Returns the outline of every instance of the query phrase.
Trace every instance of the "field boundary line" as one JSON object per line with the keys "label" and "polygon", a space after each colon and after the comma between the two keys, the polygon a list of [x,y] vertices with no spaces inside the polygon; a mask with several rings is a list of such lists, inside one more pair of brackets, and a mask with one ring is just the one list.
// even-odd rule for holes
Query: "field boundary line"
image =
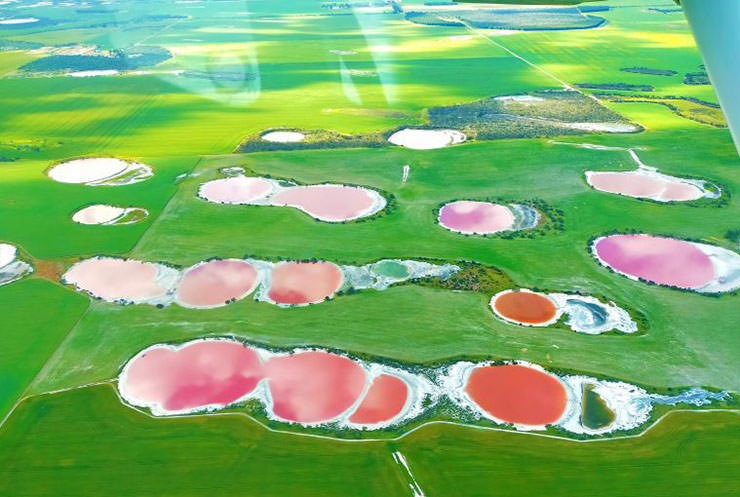
{"label": "field boundary line", "polygon": [[[336,442],[351,443],[371,443],[394,442],[400,441],[419,430],[430,425],[447,425],[464,428],[538,437],[574,443],[593,443],[635,439],[643,437],[670,415],[674,413],[709,413],[724,412],[740,415],[740,409],[723,408],[705,409],[673,409],[663,414],[639,433],[628,435],[588,439],[578,439],[557,435],[514,430],[488,426],[480,426],[455,421],[435,420],[425,422],[395,437],[385,438],[345,439],[313,433],[302,433],[290,430],[275,429],[245,412],[214,412],[198,413],[170,416],[156,416],[129,404],[122,399],[117,388],[115,388],[116,378],[111,378],[77,386],[64,388],[25,396],[20,399],[12,409],[11,413],[24,401],[39,397],[58,394],[85,388],[108,385],[112,388],[121,405],[151,419],[164,420],[215,417],[243,417],[248,419],[271,433],[304,437]],[[0,431],[10,416],[10,412],[0,423]]]}
{"label": "field boundary line", "polygon": [[472,26],[467,22],[458,18],[458,21],[462,23],[467,29],[476,35],[485,39],[491,44],[503,50],[509,54],[562,85],[565,89],[577,92],[586,97],[593,100],[603,107],[607,108],[601,100],[593,94],[587,93],[567,82],[546,69],[525,58],[503,44],[495,40],[480,30]]}
{"label": "field boundary line", "polygon": [[407,476],[410,480],[409,486],[413,494],[413,497],[426,497],[418,482],[411,471],[409,466],[405,457],[401,452],[397,450],[392,453],[393,458],[395,463],[399,466],[404,469]]}
{"label": "field boundary line", "polygon": [[[148,228],[144,230],[127,253],[130,255],[135,253],[139,245],[144,238],[166,212],[171,203],[179,192],[179,187],[177,183],[174,191],[162,208],[158,216],[153,220]],[[194,172],[204,159],[204,156],[200,155],[186,174],[186,178]]]}
{"label": "field boundary line", "polygon": [[[80,316],[47,359],[41,366],[38,371],[27,385],[9,411],[0,421],[0,428],[23,400],[38,395],[53,393],[59,393],[73,389],[97,385],[103,382],[95,382],[83,385],[44,392],[38,394],[28,395],[27,393],[38,381],[48,369],[51,362],[60,352],[78,327],[82,321],[92,308],[93,301],[90,300],[87,306]],[[136,249],[143,238],[156,223],[165,212],[169,205],[178,193],[178,187],[167,200],[157,217],[153,219],[149,227],[140,235],[126,254],[132,254]],[[192,173],[205,158],[199,155],[192,167],[188,171],[188,175]],[[61,288],[66,288],[63,284]]]}

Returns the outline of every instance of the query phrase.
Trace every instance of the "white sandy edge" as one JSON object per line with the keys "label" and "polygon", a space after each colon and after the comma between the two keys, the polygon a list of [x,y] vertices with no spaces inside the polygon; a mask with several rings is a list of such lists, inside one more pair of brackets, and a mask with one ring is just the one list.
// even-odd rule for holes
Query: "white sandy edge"
{"label": "white sandy edge", "polygon": [[223,303],[214,305],[202,306],[198,306],[185,303],[178,298],[179,282],[190,272],[204,265],[222,260],[227,261],[240,262],[249,265],[254,268],[257,273],[253,285],[239,296],[233,298],[237,301],[243,300],[245,298],[255,291],[261,282],[261,276],[260,271],[254,264],[243,259],[227,258],[229,259],[214,259],[206,261],[201,261],[184,270],[179,278],[175,290],[174,288],[173,300],[176,304],[184,308],[197,309],[211,309],[223,307],[227,304]]}
{"label": "white sandy edge", "polygon": [[[700,250],[709,257],[713,265],[715,274],[714,280],[704,285],[697,287],[686,288],[683,290],[689,290],[701,293],[721,293],[730,292],[740,289],[740,274],[735,275],[735,279],[729,284],[720,280],[726,277],[733,268],[732,262],[734,262],[734,270],[740,272],[740,254],[724,248],[702,243],[688,241],[677,238],[646,234],[629,234],[629,236],[643,236],[661,238],[668,238],[691,244]],[[590,249],[592,255],[598,262],[602,266],[610,269],[616,273],[635,281],[645,283],[641,279],[633,275],[618,270],[607,263],[599,256],[596,246],[600,241],[609,237],[603,236],[593,240]],[[658,283],[653,283],[660,286],[671,288],[671,286]]]}
{"label": "white sandy edge", "polygon": [[[605,303],[594,297],[575,294],[557,293],[547,293],[535,292],[525,288],[521,289],[510,289],[499,292],[491,298],[489,305],[497,318],[507,323],[512,324],[529,327],[546,327],[555,323],[565,314],[569,314],[568,309],[569,305],[567,299],[577,299],[602,306],[606,311],[610,318],[614,317],[616,323],[610,328],[597,332],[582,329],[569,322],[567,324],[573,332],[595,335],[605,333],[616,329],[621,332],[628,334],[637,332],[637,327],[627,312],[612,301]],[[509,318],[499,313],[495,307],[495,302],[500,296],[511,293],[514,293],[518,291],[535,294],[546,298],[552,302],[556,308],[556,316],[549,321],[542,323],[526,323],[517,321]],[[629,322],[631,325],[628,330],[623,329],[618,326],[623,322]]]}
{"label": "white sandy edge", "polygon": [[[299,304],[284,304],[276,302],[269,297],[271,285],[271,271],[281,265],[300,262],[289,260],[276,263],[251,259],[246,259],[249,263],[254,265],[258,270],[262,284],[255,296],[255,300],[267,302],[282,308],[303,307],[318,304],[325,301],[325,299]],[[336,288],[329,298],[333,299],[338,291],[343,287],[345,275],[340,266],[332,262],[320,260],[316,263],[325,263],[334,266],[339,272],[341,276]]]}
{"label": "white sandy edge", "polygon": [[604,174],[610,174],[629,175],[631,176],[638,175],[656,179],[669,183],[690,185],[696,189],[700,195],[695,198],[683,200],[683,202],[695,201],[701,198],[717,198],[716,194],[704,188],[702,181],[686,179],[665,174],[658,172],[655,168],[642,167],[635,170],[629,171],[586,171],[585,174],[587,183],[596,190],[612,194],[634,198],[648,199],[660,202],[665,202],[676,201],[669,199],[664,199],[662,190],[658,195],[646,196],[629,195],[622,193],[617,193],[604,190],[596,187],[592,182],[592,177]]}
{"label": "white sandy edge", "polygon": [[[370,216],[379,212],[385,208],[387,204],[387,200],[378,192],[374,189],[357,186],[352,186],[340,184],[323,183],[325,184],[305,185],[297,185],[288,188],[276,185],[269,197],[270,205],[280,207],[290,207],[295,208],[318,220],[326,222],[337,222],[335,223],[350,221]],[[293,204],[272,202],[271,199],[281,191],[289,189],[312,188],[337,187],[338,186],[360,190],[371,198],[373,202],[371,206],[362,211],[355,216],[342,219],[332,219],[312,214],[301,206]]]}
{"label": "white sandy edge", "polygon": [[519,95],[506,95],[495,97],[494,100],[499,101],[507,101],[523,103],[534,102],[544,102],[546,99],[532,95],[526,94],[521,94]]}
{"label": "white sandy edge", "polygon": [[305,138],[305,134],[300,132],[294,131],[272,131],[261,135],[260,138],[265,141],[276,143],[293,143],[302,142]]}
{"label": "white sandy edge", "polygon": [[39,22],[39,18],[30,17],[28,18],[16,18],[6,19],[0,20],[0,25],[8,25],[29,24]]}
{"label": "white sandy edge", "polygon": [[[202,193],[203,187],[212,181],[218,181],[241,177],[246,178],[252,178],[241,174],[228,175],[227,177],[209,181],[200,185],[198,192],[198,197],[208,202],[226,205],[242,205],[288,207],[295,208],[315,219],[325,222],[337,223],[355,220],[373,215],[383,210],[387,204],[387,200],[377,191],[371,188],[340,184],[328,183],[308,185],[303,185],[291,184],[291,186],[283,186],[280,181],[262,177],[253,177],[253,178],[268,181],[271,185],[271,189],[260,197],[244,202],[219,202],[211,199]],[[315,215],[300,206],[292,204],[272,202],[272,198],[278,194],[286,190],[298,188],[309,188],[334,187],[340,187],[351,188],[360,190],[372,198],[373,204],[365,210],[352,217],[341,219],[331,219]]]}
{"label": "white sandy edge", "polygon": [[[174,416],[205,412],[212,412],[253,399],[260,401],[263,405],[268,418],[285,423],[309,427],[336,424],[343,428],[364,429],[378,429],[402,423],[419,415],[424,411],[423,402],[429,396],[436,400],[439,392],[429,380],[401,369],[379,364],[362,361],[345,354],[331,353],[351,360],[361,366],[365,373],[366,379],[364,388],[353,405],[343,412],[333,418],[313,423],[303,423],[285,419],[275,415],[267,378],[261,379],[254,390],[227,404],[218,403],[178,410],[166,410],[157,402],[148,402],[135,398],[128,390],[128,370],[136,359],[152,350],[164,348],[173,351],[201,342],[209,342],[222,341],[242,344],[231,338],[218,337],[192,340],[178,345],[166,344],[155,344],[139,352],[125,364],[118,379],[118,388],[121,398],[131,406],[148,409],[154,416]],[[392,375],[404,381],[408,388],[408,394],[406,404],[400,413],[388,421],[370,425],[362,425],[349,422],[351,416],[361,404],[375,379],[382,374]],[[287,352],[277,353],[251,345],[246,345],[257,353],[263,364],[271,358],[289,356],[304,352],[315,351],[328,352],[319,348],[296,348]]]}
{"label": "white sandy edge", "polygon": [[513,231],[523,231],[536,228],[536,226],[529,228],[515,228],[516,216],[513,209],[515,206],[525,208],[532,209],[536,215],[538,224],[541,214],[537,210],[529,206],[521,204],[497,204],[489,202],[473,200],[463,200],[463,202],[470,202],[485,203],[491,205],[498,205],[506,207],[510,212],[512,217],[509,227],[501,229],[495,231],[483,232],[463,230],[456,229],[449,226],[444,223],[441,218],[442,210],[445,206],[460,201],[449,202],[443,205],[439,210],[437,217],[437,223],[444,228],[452,232],[467,235],[490,235]]}
{"label": "white sandy edge", "polygon": [[[87,225],[118,225],[132,224],[132,222],[122,223],[116,222],[135,211],[142,211],[147,217],[149,214],[148,210],[136,207],[120,207],[104,204],[94,204],[83,208],[74,213],[72,220],[77,223]],[[93,222],[85,222],[85,216],[92,215]]]}
{"label": "white sandy edge", "polygon": [[[581,408],[576,414],[562,421],[560,426],[568,431],[581,434],[600,435],[616,431],[633,429],[648,421],[652,408],[652,404],[646,391],[636,386],[624,382],[603,380],[579,375],[564,376],[561,381],[566,382],[576,396],[576,402]],[[597,429],[590,429],[582,424],[582,413],[583,389],[585,385],[593,385],[593,391],[604,401],[606,405],[615,415],[614,421],[605,427]]]}
{"label": "white sandy edge", "polygon": [[598,133],[600,132],[611,133],[630,133],[638,131],[640,129],[638,126],[628,123],[615,123],[605,122],[601,123],[597,122],[582,122],[578,123],[562,122],[558,122],[557,124],[565,128]]}
{"label": "white sandy edge", "polygon": [[[180,271],[164,264],[141,261],[134,259],[115,257],[97,256],[92,258],[82,260],[74,264],[66,271],[61,280],[62,283],[72,285],[79,292],[85,293],[94,297],[108,302],[122,304],[132,304],[169,305],[173,299],[172,295],[180,278]],[[78,265],[91,260],[103,260],[132,261],[138,262],[143,264],[156,266],[157,272],[154,281],[166,291],[160,296],[137,299],[105,299],[80,286],[76,283],[67,280],[66,277],[69,272]]]}
{"label": "white sandy edge", "polygon": [[[569,375],[561,377],[536,364],[523,361],[507,361],[503,364],[513,364],[525,366],[542,372],[558,380],[566,391],[567,403],[561,418],[552,424],[573,433],[595,435],[599,435],[615,431],[632,429],[647,421],[652,410],[652,404],[646,391],[638,387],[623,382],[603,380],[579,375]],[[443,392],[459,406],[472,413],[477,417],[491,420],[498,424],[508,425],[512,424],[492,416],[479,407],[464,391],[471,373],[474,369],[495,364],[489,361],[481,363],[459,362],[449,367],[440,382],[443,386]],[[594,392],[598,394],[615,414],[615,421],[602,429],[592,430],[582,425],[582,388],[585,383],[594,384]],[[547,426],[513,424],[517,431],[538,431],[545,430]]]}
{"label": "white sandy edge", "polygon": [[465,392],[465,388],[472,373],[477,368],[495,365],[521,365],[539,371],[557,380],[563,386],[566,393],[566,406],[560,418],[552,424],[556,426],[560,426],[575,415],[580,415],[580,401],[568,383],[564,382],[562,378],[548,371],[540,365],[520,360],[499,362],[487,361],[476,363],[464,361],[453,364],[446,369],[439,378],[438,382],[442,387],[443,393],[456,404],[478,418],[485,418],[501,425],[511,425],[518,431],[539,431],[547,429],[547,425],[528,425],[508,422],[491,415],[478,406]]}
{"label": "white sandy edge", "polygon": [[601,306],[607,313],[611,322],[611,327],[597,332],[577,327],[571,321],[571,317],[566,324],[575,332],[585,334],[596,335],[616,330],[621,333],[630,334],[637,332],[638,328],[627,311],[619,307],[614,301],[603,302],[595,297],[586,295],[559,293],[549,293],[548,297],[555,302],[558,307],[562,309],[564,314],[570,315],[567,308],[571,305],[566,302],[570,299],[575,299]]}
{"label": "white sandy edge", "polygon": [[405,128],[392,134],[387,140],[392,144],[415,150],[426,150],[442,148],[452,145],[465,142],[466,138],[465,134],[457,130],[449,129],[423,129]]}
{"label": "white sandy edge", "polygon": [[0,278],[0,286],[12,283],[21,279],[27,275],[33,273],[34,269],[30,264],[18,259],[18,249],[13,245],[4,243],[0,243]]}
{"label": "white sandy edge", "polygon": [[[182,272],[165,264],[123,258],[100,256],[93,259],[131,260],[145,264],[156,265],[158,269],[157,282],[167,290],[165,294],[158,297],[134,300],[126,299],[102,299],[109,302],[123,304],[143,304],[168,306],[173,302],[182,307],[196,309],[208,309],[224,307],[225,303],[212,306],[191,306],[180,301],[176,296],[179,283],[185,273],[199,266],[219,259],[212,259],[199,262]],[[253,288],[242,296],[235,299],[239,301],[254,293],[254,300],[265,302],[283,308],[304,307],[324,302],[324,299],[313,302],[301,304],[284,304],[273,301],[269,296],[269,292],[271,285],[271,273],[277,265],[301,261],[281,261],[277,263],[252,258],[240,259],[233,258],[229,260],[244,262],[252,266],[257,272],[257,277]],[[376,280],[381,282],[380,286],[375,285],[368,287],[354,287],[360,290],[371,288],[381,291],[385,289],[393,283],[417,277],[432,277],[436,275],[432,272],[428,274],[418,275],[417,271],[432,267],[441,271],[451,268],[458,268],[452,265],[437,265],[419,261],[409,260],[383,259],[401,263],[409,269],[409,276],[402,278],[396,278],[375,276]],[[364,266],[342,266],[329,261],[315,261],[334,265],[340,272],[341,278],[336,290],[329,298],[333,299],[347,281],[350,270],[370,269],[377,263],[371,263]],[[70,281],[63,276],[62,283],[73,285],[77,291],[85,293],[96,298],[100,297]],[[91,259],[84,259],[70,267],[67,272],[71,271],[75,266]]]}
{"label": "white sandy edge", "polygon": [[[511,215],[509,227],[500,229],[499,230],[483,232],[457,229],[447,225],[441,219],[443,209],[448,205],[459,201],[449,202],[443,205],[439,210],[437,217],[437,223],[441,226],[449,231],[465,235],[489,235],[511,231],[519,231],[512,229],[516,220],[513,211],[507,206],[506,206]],[[485,203],[491,205],[498,205],[505,206],[502,204],[496,204],[488,202],[474,201],[468,201],[471,202],[476,202]]]}
{"label": "white sandy edge", "polygon": [[63,183],[80,184],[91,186],[100,186],[113,179],[134,169],[139,169],[146,172],[147,176],[142,179],[133,179],[129,184],[138,182],[153,176],[153,171],[151,167],[145,164],[130,162],[115,158],[84,158],[65,161],[55,165],[48,171],[48,175],[52,180]]}
{"label": "white sandy edge", "polygon": [[[425,399],[430,399],[433,406],[443,395],[479,419],[486,418],[498,424],[513,426],[516,431],[544,431],[548,426],[513,424],[489,415],[467,396],[465,389],[470,375],[474,369],[497,364],[491,361],[477,363],[467,362],[458,362],[438,371],[437,381],[439,386],[422,376],[402,369],[356,359],[346,354],[331,353],[350,359],[362,367],[366,375],[365,386],[355,403],[342,413],[333,418],[313,423],[303,423],[281,418],[273,413],[273,405],[267,379],[263,378],[252,391],[228,404],[213,404],[178,410],[165,410],[156,402],[146,402],[135,398],[127,389],[127,378],[130,365],[139,357],[154,349],[165,348],[174,351],[199,342],[222,341],[242,343],[232,338],[216,337],[192,340],[178,345],[164,344],[155,344],[139,352],[125,364],[118,379],[118,388],[121,399],[134,408],[147,408],[154,417],[174,416],[217,411],[253,399],[262,403],[268,418],[288,424],[312,427],[336,424],[340,428],[374,430],[404,423],[417,417],[427,409],[423,406]],[[523,361],[507,361],[503,364],[515,364],[531,368],[557,379],[563,386],[566,393],[566,406],[560,419],[552,424],[573,433],[597,435],[635,428],[648,421],[652,408],[650,397],[645,390],[624,382],[605,380],[579,375],[557,376],[539,365]],[[394,376],[405,382],[408,388],[408,396],[405,406],[399,414],[390,420],[372,425],[361,425],[352,423],[348,420],[362,403],[374,379],[383,374]],[[591,429],[582,425],[582,397],[584,384],[593,385],[593,391],[601,397],[616,417],[612,423],[600,429]],[[263,363],[274,357],[283,357],[309,351],[327,351],[320,348],[298,348],[285,352],[274,352],[246,344],[257,353]]]}
{"label": "white sandy edge", "polygon": [[111,76],[120,74],[119,70],[90,70],[86,71],[78,71],[65,73],[65,76],[80,78],[92,77],[107,76]]}
{"label": "white sandy edge", "polygon": [[13,245],[5,243],[0,243],[0,268],[4,267],[15,261],[18,252],[17,248]]}
{"label": "white sandy edge", "polygon": [[[509,289],[501,291],[496,294],[490,299],[489,304],[490,307],[496,316],[504,322],[516,324],[521,326],[534,327],[546,327],[558,322],[563,313],[562,307],[549,294],[537,292],[524,288],[519,289]],[[526,323],[511,319],[499,313],[495,306],[495,301],[502,296],[511,293],[529,293],[543,297],[552,302],[556,309],[555,317],[545,322],[539,323]]]}

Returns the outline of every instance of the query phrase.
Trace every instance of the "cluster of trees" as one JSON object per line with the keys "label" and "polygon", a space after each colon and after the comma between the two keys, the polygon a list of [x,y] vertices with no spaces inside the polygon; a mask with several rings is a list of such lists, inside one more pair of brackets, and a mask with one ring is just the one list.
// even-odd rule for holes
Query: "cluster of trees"
{"label": "cluster of trees", "polygon": [[[237,153],[289,150],[323,149],[346,148],[376,148],[389,145],[381,132],[363,135],[347,135],[328,130],[303,130],[282,128],[280,129],[268,129],[249,137],[237,147]],[[287,143],[267,142],[260,137],[269,131],[299,131],[305,135],[305,139],[299,142]]]}
{"label": "cluster of trees", "polygon": [[143,67],[156,65],[172,57],[171,53],[164,48],[154,46],[150,47],[138,47],[130,51],[119,49],[110,50],[110,56],[102,55],[53,55],[34,60],[19,68],[26,72],[52,72],[75,71],[110,70],[122,71],[139,69]]}
{"label": "cluster of trees", "polygon": [[589,15],[585,15],[577,9],[563,9],[542,8],[525,11],[514,9],[505,9],[487,10],[479,9],[467,11],[454,11],[406,12],[406,20],[419,24],[441,26],[463,26],[467,24],[480,29],[499,29],[528,31],[551,30],[588,29],[601,26],[607,22],[605,18]]}
{"label": "cluster of trees", "polygon": [[488,140],[510,138],[528,138],[583,134],[587,131],[565,127],[560,123],[597,122],[626,122],[620,115],[578,92],[557,90],[536,92],[531,95],[542,100],[529,100],[525,102],[513,100],[500,100],[494,97],[463,104],[435,107],[428,109],[427,114],[431,127],[452,127],[463,130],[467,134],[481,140]]}

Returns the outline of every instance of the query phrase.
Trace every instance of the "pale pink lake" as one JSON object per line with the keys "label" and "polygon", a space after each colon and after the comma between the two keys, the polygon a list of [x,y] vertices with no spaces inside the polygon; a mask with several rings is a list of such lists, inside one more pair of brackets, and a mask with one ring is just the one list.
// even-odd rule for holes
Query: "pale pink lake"
{"label": "pale pink lake", "polygon": [[487,202],[471,201],[456,201],[445,205],[441,208],[439,216],[439,223],[444,227],[450,230],[466,234],[491,234],[510,229],[513,225],[515,220],[514,215],[508,207]]}
{"label": "pale pink lake", "polygon": [[356,410],[348,420],[352,423],[369,425],[389,421],[396,417],[403,409],[406,403],[408,397],[409,391],[407,384],[399,378],[388,374],[382,374],[374,379],[366,395]]}
{"label": "pale pink lake", "polygon": [[239,343],[228,341],[201,341],[186,345],[176,350],[163,346],[153,348],[136,357],[128,366],[121,388],[127,398],[139,404],[152,405],[167,411],[182,411],[214,405],[225,406],[234,402],[252,392],[264,375],[263,366],[256,351]]}
{"label": "pale pink lake", "polygon": [[156,264],[137,261],[109,258],[94,258],[77,263],[65,273],[64,280],[97,297],[110,301],[119,300],[139,301],[164,296],[168,290],[157,281],[158,268]]}
{"label": "pale pink lake", "polygon": [[638,198],[653,198],[664,201],[687,201],[696,200],[703,197],[703,193],[701,189],[693,185],[676,180],[663,179],[633,172],[598,172],[589,175],[588,182],[595,188],[601,191]]}
{"label": "pale pink lake", "polygon": [[176,294],[177,300],[185,305],[193,307],[211,307],[223,305],[229,300],[243,298],[254,290],[258,282],[258,272],[251,264],[240,260],[215,260],[194,267],[186,271],[179,283]]}
{"label": "pale pink lake", "polygon": [[276,265],[273,269],[271,275],[271,285],[269,291],[269,298],[279,304],[288,304],[292,305],[316,303],[323,301],[325,298],[333,296],[342,285],[343,277],[339,268],[334,264],[327,262],[287,262]]}
{"label": "pale pink lake", "polygon": [[595,252],[602,261],[616,271],[659,284],[684,288],[693,288],[702,286],[715,279],[715,271],[711,259],[690,242],[669,238],[645,235],[615,235],[600,239],[595,245]]}
{"label": "pale pink lake", "polygon": [[273,405],[273,413],[282,419],[304,423],[316,423],[330,420],[345,412],[357,401],[363,390],[366,380],[366,375],[362,367],[351,359],[322,351],[310,351],[287,356],[280,356],[269,359],[266,364],[268,383]]}
{"label": "pale pink lake", "polygon": [[364,188],[339,185],[313,185],[311,186],[296,186],[280,191],[271,198],[270,203],[276,206],[288,206],[300,209],[312,216],[323,221],[338,222],[359,218],[371,212],[376,202],[376,195]]}
{"label": "pale pink lake", "polygon": [[261,198],[265,197],[273,189],[272,184],[269,180],[262,178],[239,176],[215,180],[204,183],[200,188],[199,195],[206,200],[213,202],[227,204],[247,204]]}

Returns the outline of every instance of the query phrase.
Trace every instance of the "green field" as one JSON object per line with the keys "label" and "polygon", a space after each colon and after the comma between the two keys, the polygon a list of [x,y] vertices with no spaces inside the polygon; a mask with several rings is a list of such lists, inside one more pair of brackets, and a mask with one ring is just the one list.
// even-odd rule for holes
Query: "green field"
{"label": "green field", "polygon": [[[702,62],[682,13],[647,9],[676,7],[672,1],[613,0],[602,28],[505,34],[461,26],[424,26],[406,22],[402,14],[327,10],[319,1],[174,3],[124,1],[80,10],[35,6],[32,14],[49,22],[43,26],[0,30],[0,39],[59,46],[83,44],[106,50],[151,46],[167,48],[174,57],[139,74],[84,78],[27,74],[20,68],[49,54],[18,50],[0,52],[0,241],[14,244],[41,272],[0,289],[0,494],[9,496],[365,495],[412,495],[407,475],[391,454],[402,452],[425,495],[614,495],[736,495],[740,422],[736,412],[672,413],[641,437],[585,443],[441,424],[427,425],[397,440],[376,443],[327,440],[268,431],[249,418],[232,415],[157,420],[122,405],[110,386],[78,387],[116,378],[126,361],[147,346],[208,336],[234,336],[269,347],[318,346],[413,365],[435,365],[463,358],[527,360],[545,367],[630,382],[652,390],[699,386],[739,393],[740,294],[712,297],[638,283],[603,269],[587,251],[593,236],[630,230],[694,239],[737,251],[737,241],[725,235],[740,228],[740,161],[727,129],[696,121],[690,114],[707,110],[693,101],[718,102],[711,85],[684,85],[685,75],[698,72]],[[499,269],[520,287],[600,295],[642,315],[649,327],[635,336],[577,334],[562,326],[526,329],[496,320],[488,305],[491,295],[410,284],[344,295],[315,306],[286,309],[249,299],[211,310],[112,304],[93,300],[62,285],[54,271],[93,255],[120,255],[184,268],[207,258],[318,259],[358,266],[386,258],[470,261]],[[479,140],[446,149],[417,151],[388,146],[236,153],[238,146],[268,129],[286,128],[378,137],[398,127],[428,124],[428,109],[466,104],[495,96],[532,93],[585,83],[595,86],[581,91],[645,130],[641,133]],[[362,185],[395,195],[390,213],[364,222],[323,223],[295,209],[211,204],[195,197],[199,186],[230,166],[308,184],[329,182]],[[460,236],[436,224],[435,209],[448,200],[487,198],[524,202],[538,199],[563,212],[564,229],[530,237]],[[554,141],[638,149],[641,160],[667,174],[704,178],[727,189],[723,201],[666,205],[596,192],[585,182],[584,171],[635,169],[627,151],[597,151],[558,144]],[[110,156],[136,160],[154,167],[153,179],[119,188],[54,183],[44,174],[51,165],[68,158]],[[124,226],[81,226],[70,221],[75,210],[97,202],[144,208],[151,213],[143,222]],[[630,66],[676,71],[672,76],[624,72]],[[600,97],[599,85],[617,85],[619,97]],[[709,107],[711,124],[722,125],[722,111]],[[15,5],[0,5],[0,18],[16,15]],[[405,11],[424,7],[417,0],[402,2]],[[411,166],[407,184],[400,179],[405,165]],[[676,113],[663,105],[679,102]]]}
{"label": "green field", "polygon": [[429,425],[395,442],[340,442],[269,432],[248,419],[234,416],[212,416],[177,419],[153,419],[121,406],[109,386],[101,386],[27,400],[0,432],[0,491],[10,496],[47,495],[49,482],[54,481],[54,495],[156,495],[199,496],[209,492],[246,495],[411,496],[405,471],[391,458],[396,450],[404,455],[415,478],[426,495],[440,494],[473,496],[496,495],[536,495],[545,487],[551,495],[564,496],[598,494],[611,497],[630,495],[721,496],[734,495],[739,487],[732,477],[740,468],[736,455],[740,447],[740,419],[736,413],[673,413],[639,439],[590,443],[546,439],[532,435],[478,430],[446,425]]}

